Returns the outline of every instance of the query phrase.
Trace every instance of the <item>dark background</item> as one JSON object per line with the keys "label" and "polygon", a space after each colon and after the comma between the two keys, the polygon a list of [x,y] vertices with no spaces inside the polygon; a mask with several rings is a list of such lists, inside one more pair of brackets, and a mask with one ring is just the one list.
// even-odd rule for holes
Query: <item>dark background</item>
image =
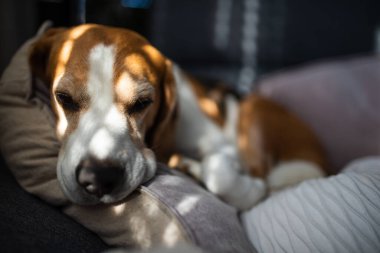
{"label": "dark background", "polygon": [[[376,47],[376,29],[379,29],[380,11],[380,1],[374,0],[251,0],[259,3],[258,25],[244,28],[256,32],[254,63],[248,66],[253,69],[257,77],[280,69],[287,68],[314,61],[342,56],[373,53]],[[244,63],[244,54],[242,49],[244,18],[247,6],[247,0],[231,0],[228,42],[223,48],[216,47],[214,42],[215,20],[218,0],[154,0],[147,10],[122,7],[121,0],[87,0],[85,9],[86,13],[86,22],[111,25],[130,28],[137,31],[145,36],[166,55],[178,62],[186,69],[199,76],[215,80],[219,79],[231,84],[237,84]],[[0,32],[1,36],[0,59],[0,71],[2,72],[14,52],[25,40],[33,35],[41,23],[47,19],[53,20],[56,26],[69,26],[81,23],[80,4],[85,1],[63,0],[0,0]]]}

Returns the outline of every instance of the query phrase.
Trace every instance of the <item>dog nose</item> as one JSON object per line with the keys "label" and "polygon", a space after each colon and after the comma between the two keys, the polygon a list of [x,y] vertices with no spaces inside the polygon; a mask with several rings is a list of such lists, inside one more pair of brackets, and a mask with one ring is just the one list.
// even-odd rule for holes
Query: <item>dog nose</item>
{"label": "dog nose", "polygon": [[122,167],[116,163],[111,161],[103,160],[101,161],[93,158],[89,158],[82,161],[77,168],[77,180],[80,186],[82,186],[87,192],[100,198],[105,195],[109,194],[119,186],[120,186],[124,178],[124,171]]}

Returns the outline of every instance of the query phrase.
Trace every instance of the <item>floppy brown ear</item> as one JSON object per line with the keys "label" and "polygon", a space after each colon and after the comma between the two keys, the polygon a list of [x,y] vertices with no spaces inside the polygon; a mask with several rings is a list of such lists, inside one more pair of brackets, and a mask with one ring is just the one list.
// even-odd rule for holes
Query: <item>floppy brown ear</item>
{"label": "floppy brown ear", "polygon": [[168,154],[163,153],[164,150],[169,152],[170,148],[170,145],[174,136],[173,132],[174,128],[175,120],[177,112],[177,87],[176,82],[173,71],[173,64],[170,60],[166,59],[165,62],[165,73],[162,84],[160,86],[160,102],[159,106],[153,125],[147,132],[146,139],[146,143],[155,151],[157,158],[161,161],[168,159]]}
{"label": "floppy brown ear", "polygon": [[53,44],[56,40],[58,35],[62,33],[62,32],[66,30],[65,28],[52,28],[47,31],[31,46],[29,58],[29,63],[31,70],[32,74],[39,78],[47,84],[51,83],[50,82],[52,77],[48,67],[50,56],[51,58],[51,52]]}

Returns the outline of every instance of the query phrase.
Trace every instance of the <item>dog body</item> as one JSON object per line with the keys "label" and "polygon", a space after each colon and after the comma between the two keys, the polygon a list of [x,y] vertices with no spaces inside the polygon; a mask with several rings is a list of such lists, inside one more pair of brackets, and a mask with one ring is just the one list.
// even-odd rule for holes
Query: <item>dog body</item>
{"label": "dog body", "polygon": [[[259,201],[265,194],[267,189],[263,178],[267,177],[270,184],[280,188],[307,178],[322,175],[323,156],[318,143],[312,133],[300,122],[280,107],[265,99],[255,96],[249,97],[239,102],[229,95],[223,97],[225,107],[224,114],[214,100],[207,97],[204,89],[195,81],[148,43],[144,38],[128,30],[88,24],[68,29],[50,29],[36,42],[31,51],[30,62],[33,73],[51,86],[52,104],[57,116],[57,135],[62,142],[57,169],[57,174],[63,190],[72,201],[79,204],[114,203],[124,198],[142,183],[152,178],[156,169],[156,160],[167,163],[173,154],[180,154],[182,158],[176,165],[189,167],[189,172],[203,183],[209,190],[240,209],[247,209]],[[286,166],[285,162],[293,162],[301,159],[304,166]],[[271,170],[278,174],[269,174]],[[271,169],[278,165],[278,169]]]}
{"label": "dog body", "polygon": [[227,202],[241,209],[250,208],[264,196],[266,190],[273,192],[296,184],[307,179],[322,177],[326,166],[324,153],[317,139],[310,129],[301,121],[278,104],[263,97],[253,94],[238,101],[235,96],[221,87],[208,88],[188,76],[176,67],[177,74],[176,81],[179,86],[179,111],[176,140],[176,149],[182,155],[174,157],[168,164],[172,167],[181,168],[203,183],[209,190],[218,195]]}

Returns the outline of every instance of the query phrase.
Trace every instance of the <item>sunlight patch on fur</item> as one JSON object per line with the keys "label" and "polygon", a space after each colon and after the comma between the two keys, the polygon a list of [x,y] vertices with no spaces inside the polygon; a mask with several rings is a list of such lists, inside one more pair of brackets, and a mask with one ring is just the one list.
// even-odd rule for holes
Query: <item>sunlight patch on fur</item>
{"label": "sunlight patch on fur", "polygon": [[59,53],[58,62],[55,73],[54,78],[61,75],[65,72],[65,67],[70,57],[74,43],[74,41],[82,35],[90,28],[91,28],[91,25],[86,25],[88,26],[84,26],[78,27],[70,32],[68,39],[65,41]]}

